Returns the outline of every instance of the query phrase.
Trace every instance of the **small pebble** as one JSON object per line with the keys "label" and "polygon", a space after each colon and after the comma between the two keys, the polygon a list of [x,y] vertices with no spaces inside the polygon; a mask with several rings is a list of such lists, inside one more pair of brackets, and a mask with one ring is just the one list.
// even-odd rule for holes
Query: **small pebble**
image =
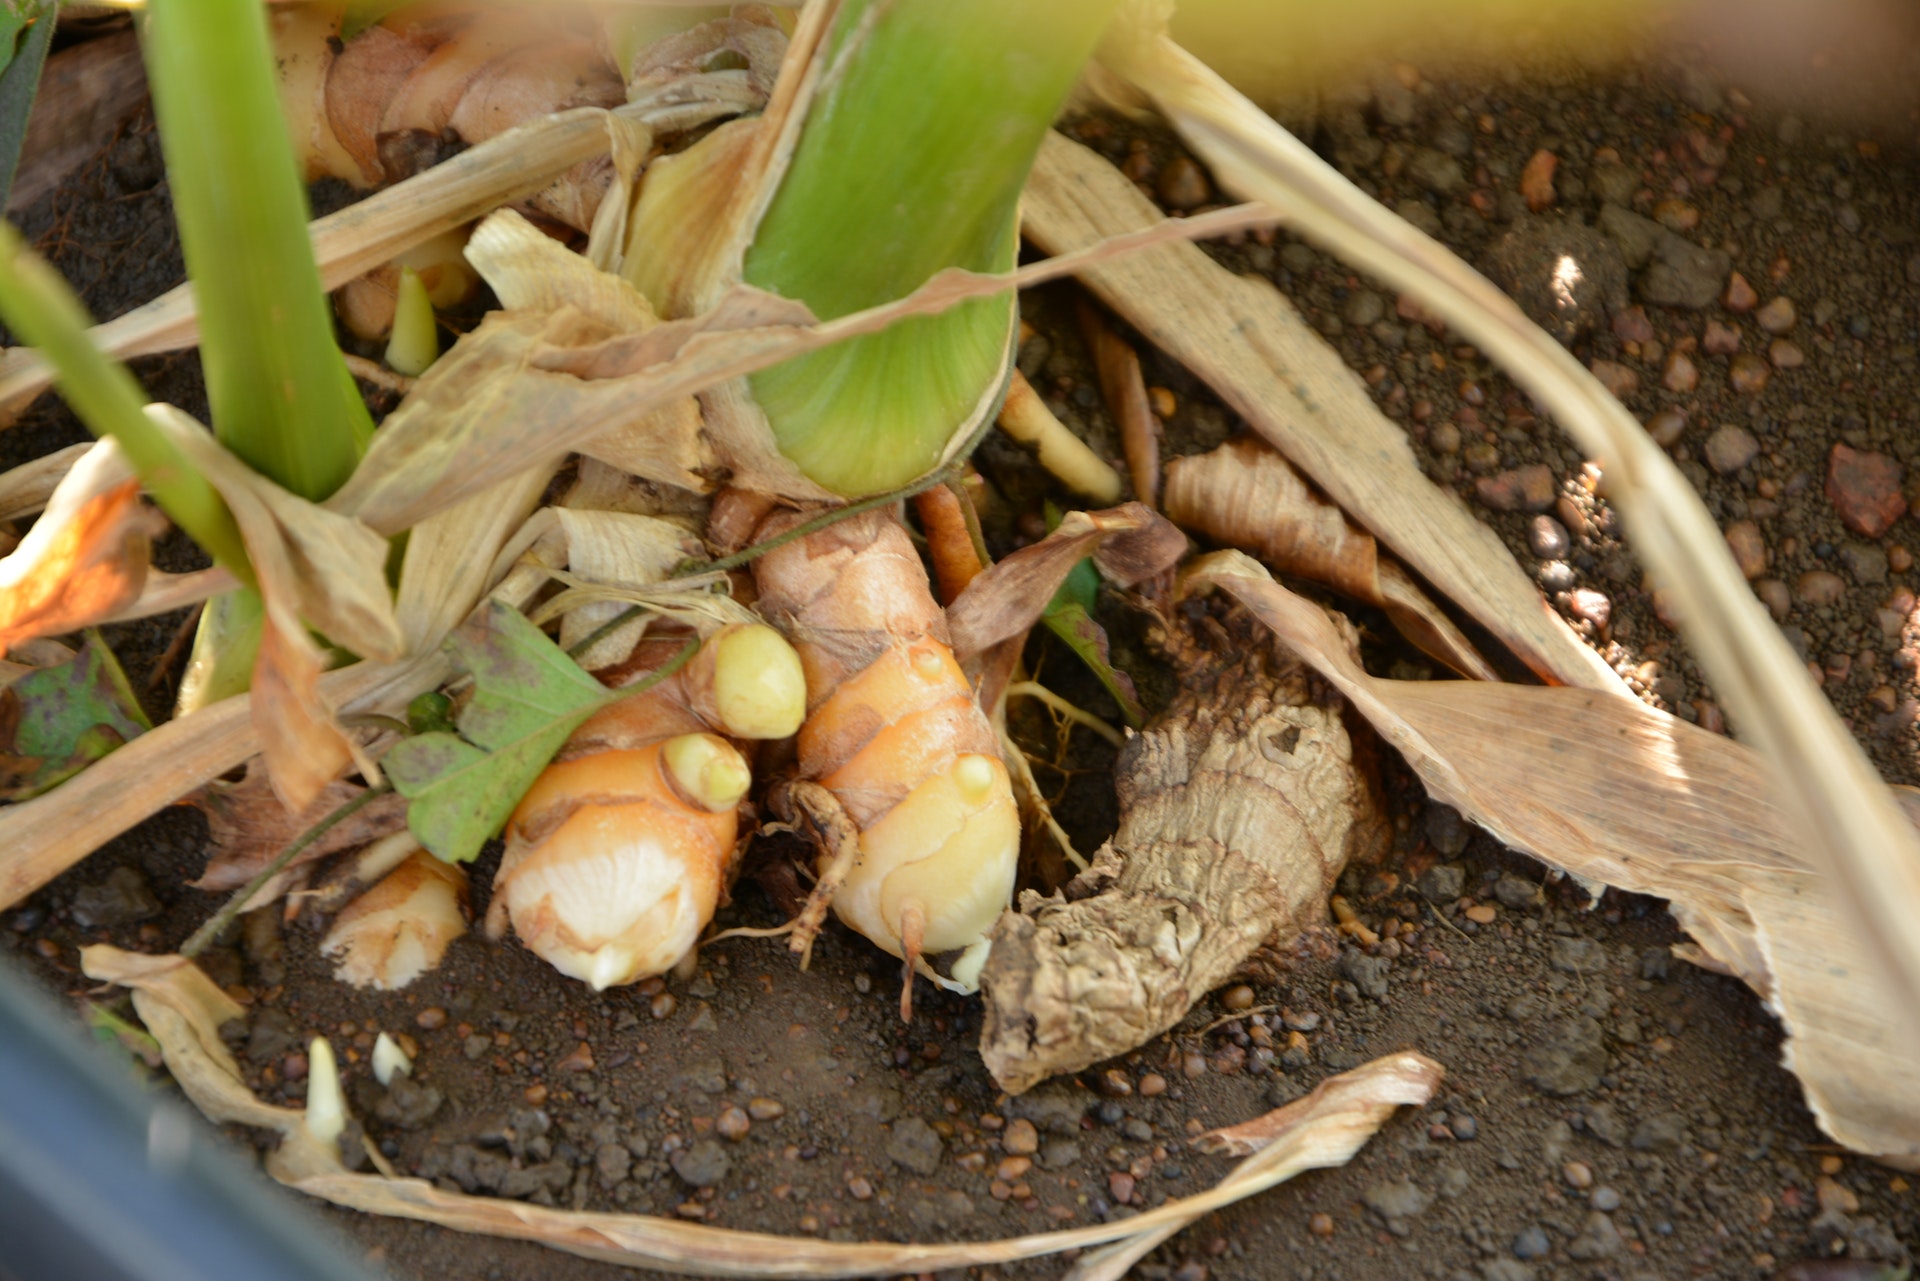
{"label": "small pebble", "polygon": [[1708,321],[1701,340],[1701,349],[1709,355],[1733,355],[1740,350],[1742,340],[1739,331],[1734,327],[1715,321]]}
{"label": "small pebble", "polygon": [[1793,302],[1788,297],[1782,295],[1773,299],[1755,313],[1755,322],[1769,334],[1780,335],[1790,332],[1795,326],[1797,315]]}
{"label": "small pebble", "polygon": [[1100,1092],[1111,1097],[1123,1097],[1133,1094],[1133,1086],[1125,1071],[1119,1068],[1108,1068],[1100,1074],[1097,1081]]}
{"label": "small pebble", "polygon": [[1725,532],[1725,540],[1743,575],[1750,580],[1758,579],[1766,570],[1768,563],[1768,549],[1758,525],[1750,520],[1739,520],[1729,525]]}
{"label": "small pebble", "polygon": [[1207,1064],[1205,1057],[1197,1053],[1189,1053],[1183,1056],[1182,1065],[1182,1074],[1189,1079],[1195,1079],[1206,1074]]}
{"label": "small pebble", "polygon": [[1594,1209],[1604,1212],[1611,1212],[1618,1209],[1622,1203],[1621,1193],[1610,1187],[1603,1186],[1594,1189],[1590,1195],[1589,1200]]}
{"label": "small pebble", "polygon": [[1449,1125],[1456,1139],[1463,1141],[1472,1141],[1477,1139],[1478,1132],[1477,1121],[1474,1117],[1455,1114],[1451,1117]]}
{"label": "small pebble", "polygon": [[1846,589],[1845,580],[1835,573],[1823,570],[1814,570],[1803,573],[1795,583],[1795,596],[1803,603],[1816,607],[1835,603],[1844,596]]}
{"label": "small pebble", "polygon": [[655,996],[650,1003],[650,1010],[653,1017],[658,1020],[663,1020],[671,1016],[677,1008],[677,1000],[672,993],[664,992]]}
{"label": "small pebble", "polygon": [[1737,313],[1750,312],[1758,303],[1758,294],[1751,284],[1737,271],[1731,274],[1725,291],[1722,297],[1722,304],[1727,310]]}
{"label": "small pebble", "polygon": [[1189,210],[1207,202],[1211,195],[1211,187],[1206,175],[1197,163],[1187,156],[1180,155],[1175,157],[1162,168],[1158,180],[1157,189],[1163,202],[1174,209]]}
{"label": "small pebble", "polygon": [[417,1026],[425,1030],[437,1030],[446,1024],[448,1017],[446,1010],[437,1006],[426,1008],[418,1012],[414,1020]]}
{"label": "small pebble", "polygon": [[1724,425],[1713,432],[1704,443],[1703,452],[1708,465],[1721,475],[1730,475],[1750,463],[1759,453],[1759,442],[1751,433],[1738,426]]}
{"label": "small pebble", "polygon": [[1335,1230],[1335,1222],[1331,1215],[1324,1213],[1316,1213],[1310,1217],[1308,1225],[1309,1231],[1314,1235],[1322,1237],[1329,1237],[1333,1235]]}
{"label": "small pebble", "polygon": [[1691,393],[1697,387],[1699,380],[1698,368],[1686,353],[1676,351],[1668,358],[1662,377],[1662,385],[1666,390],[1679,394]]}
{"label": "small pebble", "polygon": [[1476,494],[1482,504],[1497,511],[1544,512],[1552,506],[1555,498],[1555,485],[1551,469],[1544,464],[1532,464],[1475,481]]}
{"label": "small pebble", "polygon": [[1016,1182],[1033,1168],[1033,1160],[1028,1156],[1010,1156],[1002,1159],[996,1167],[995,1177],[1010,1184]]}
{"label": "small pebble", "polygon": [[1675,410],[1666,410],[1654,415],[1646,424],[1646,429],[1655,443],[1663,448],[1670,448],[1680,440],[1686,426],[1687,419],[1685,414]]}
{"label": "small pebble", "polygon": [[1529,1226],[1521,1231],[1513,1240],[1512,1251],[1515,1257],[1522,1260],[1530,1260],[1545,1257],[1551,1250],[1551,1243],[1544,1230],[1537,1226]]}
{"label": "small pebble", "polygon": [[1030,1156],[1038,1151],[1038,1131],[1032,1122],[1020,1117],[1008,1123],[1002,1138],[1003,1150],[1010,1154]]}
{"label": "small pebble", "polygon": [[1139,1094],[1143,1097],[1156,1097],[1165,1093],[1168,1087],[1166,1079],[1160,1073],[1149,1073],[1141,1078],[1138,1087]]}
{"label": "small pebble", "polygon": [[1123,1171],[1110,1173],[1108,1180],[1110,1196],[1115,1203],[1124,1205],[1132,1201],[1135,1191],[1135,1179],[1131,1174]]}
{"label": "small pebble", "polygon": [[1843,443],[1835,443],[1829,455],[1825,492],[1843,523],[1851,530],[1868,538],[1880,538],[1906,510],[1907,504],[1901,488],[1904,471],[1899,463],[1885,454],[1855,450]]}
{"label": "small pebble", "polygon": [[1791,609],[1791,593],[1786,583],[1782,580],[1769,578],[1755,582],[1756,593],[1767,607],[1776,622],[1784,622]]}
{"label": "small pebble", "polygon": [[1799,345],[1788,339],[1780,338],[1769,344],[1768,358],[1775,369],[1784,370],[1799,368],[1805,364],[1805,353]]}
{"label": "small pebble", "polygon": [[847,1186],[849,1194],[857,1201],[869,1201],[874,1195],[874,1187],[870,1180],[862,1176],[856,1176],[849,1180]]}
{"label": "small pebble", "polygon": [[1555,203],[1554,175],[1558,164],[1558,157],[1551,151],[1540,149],[1531,156],[1523,167],[1519,180],[1519,190],[1530,212],[1539,212]]}
{"label": "small pebble", "polygon": [[1629,367],[1616,362],[1596,359],[1590,365],[1591,372],[1607,391],[1618,399],[1626,399],[1638,392],[1640,380],[1638,373]]}
{"label": "small pebble", "polygon": [[1470,920],[1482,925],[1491,925],[1497,917],[1497,909],[1491,904],[1478,904],[1466,909],[1464,915]]}
{"label": "small pebble", "polygon": [[737,1142],[744,1139],[750,1131],[751,1125],[747,1112],[737,1106],[729,1106],[721,1112],[715,1123],[715,1129],[723,1138]]}
{"label": "small pebble", "polygon": [[1764,389],[1770,377],[1770,368],[1761,357],[1752,353],[1741,353],[1734,356],[1729,367],[1729,382],[1734,391],[1744,394],[1757,394]]}
{"label": "small pebble", "polygon": [[1570,593],[1569,608],[1576,617],[1589,622],[1596,628],[1605,629],[1611,620],[1611,600],[1602,592],[1582,588]]}
{"label": "small pebble", "polygon": [[1220,999],[1221,1008],[1231,1012],[1238,1012],[1250,1009],[1254,1005],[1255,997],[1253,989],[1247,984],[1237,984],[1225,990]]}
{"label": "small pebble", "polygon": [[1562,1176],[1569,1186],[1578,1190],[1585,1190],[1592,1186],[1594,1177],[1591,1167],[1581,1161],[1569,1161],[1562,1166]]}
{"label": "small pebble", "polygon": [[1541,514],[1533,517],[1528,523],[1527,532],[1529,548],[1533,555],[1544,560],[1558,559],[1566,555],[1571,545],[1567,527],[1550,515]]}
{"label": "small pebble", "polygon": [[751,1099],[747,1106],[747,1111],[752,1120],[769,1121],[778,1119],[785,1115],[786,1108],[779,1100],[763,1096]]}

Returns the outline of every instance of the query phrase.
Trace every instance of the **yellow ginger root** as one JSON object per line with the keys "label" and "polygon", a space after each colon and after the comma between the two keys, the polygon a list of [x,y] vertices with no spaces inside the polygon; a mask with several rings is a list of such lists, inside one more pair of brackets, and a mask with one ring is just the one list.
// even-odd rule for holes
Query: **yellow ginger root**
{"label": "yellow ginger root", "polygon": [[[1011,897],[1020,841],[1018,814],[995,736],[949,646],[944,615],[931,596],[926,573],[904,529],[886,513],[876,511],[849,519],[767,553],[754,564],[759,609],[794,641],[806,673],[810,708],[798,742],[800,776],[828,790],[859,832],[857,860],[848,868],[833,868],[831,852],[822,858],[822,883],[833,885],[833,909],[844,922],[917,969],[923,955],[960,951],[947,985],[972,992],[987,950],[987,933]],[[801,517],[782,513],[763,523],[757,537],[763,541],[800,522]]]}
{"label": "yellow ginger root", "polygon": [[684,670],[644,692],[611,704],[585,722],[522,800],[505,828],[506,850],[494,883],[486,927],[496,940],[511,926],[526,946],[563,972],[601,990],[667,971],[694,947],[736,871],[739,811],[752,780],[747,760],[714,729],[742,737],[785,738],[797,729],[805,702],[799,660],[777,633],[761,625],[736,625],[716,633]]}

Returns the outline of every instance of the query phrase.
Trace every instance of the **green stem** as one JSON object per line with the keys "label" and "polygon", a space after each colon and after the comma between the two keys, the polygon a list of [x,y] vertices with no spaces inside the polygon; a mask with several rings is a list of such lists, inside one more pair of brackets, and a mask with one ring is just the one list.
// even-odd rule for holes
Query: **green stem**
{"label": "green stem", "polygon": [[86,335],[92,321],[64,279],[29,247],[10,224],[0,223],[0,317],[19,338],[39,349],[58,373],[60,390],[88,428],[97,435],[114,439],[162,509],[220,564],[248,584],[254,577],[237,527],[223,500],[186,457],[143,412],[147,397],[127,369],[101,352]]}
{"label": "green stem", "polygon": [[264,9],[258,0],[151,0],[145,32],[146,60],[186,264],[195,291],[212,422],[220,441],[258,471],[294,493],[318,502],[349,477],[372,433],[371,420],[339,352],[308,237],[306,197],[279,105]]}
{"label": "green stem", "polygon": [[[948,266],[995,273],[1012,269],[1017,243],[1017,199],[1041,140],[1090,54],[1118,0],[845,0],[825,43],[826,79],[803,125],[792,160],[744,258],[745,281],[803,301],[824,320],[896,299]],[[892,489],[934,467],[953,432],[981,409],[996,376],[1004,373],[1016,316],[1012,295],[965,303],[937,316],[919,317],[752,375],[751,386],[782,451],[816,481],[848,497]]]}

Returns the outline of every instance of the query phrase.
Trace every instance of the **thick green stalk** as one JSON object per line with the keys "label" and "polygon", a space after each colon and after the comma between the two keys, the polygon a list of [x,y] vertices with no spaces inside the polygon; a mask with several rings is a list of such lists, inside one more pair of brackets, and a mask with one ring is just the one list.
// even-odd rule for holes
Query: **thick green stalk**
{"label": "thick green stalk", "polygon": [[306,199],[278,101],[264,9],[256,0],[151,0],[144,49],[188,273],[194,284],[212,422],[220,441],[259,472],[304,498],[324,499],[350,475],[372,432],[371,420],[336,346],[332,322],[308,240]]}
{"label": "thick green stalk", "polygon": [[39,349],[58,373],[60,390],[88,428],[97,435],[115,439],[148,490],[172,520],[228,570],[249,583],[254,577],[237,527],[222,498],[142,410],[148,398],[127,369],[94,346],[86,333],[93,322],[63,278],[29,248],[10,224],[0,223],[0,317],[18,338]]}
{"label": "thick green stalk", "polygon": [[[1040,143],[1115,8],[1118,0],[848,0],[836,18],[826,57],[838,68],[809,110],[792,161],[744,259],[746,282],[804,301],[824,320],[901,297],[944,267],[1008,271],[1017,250],[1017,199]],[[1017,306],[1011,297],[966,303],[938,316],[918,318],[756,374],[751,385],[783,451],[816,481],[849,497],[895,488],[934,468],[953,433],[995,390],[1012,342]]]}

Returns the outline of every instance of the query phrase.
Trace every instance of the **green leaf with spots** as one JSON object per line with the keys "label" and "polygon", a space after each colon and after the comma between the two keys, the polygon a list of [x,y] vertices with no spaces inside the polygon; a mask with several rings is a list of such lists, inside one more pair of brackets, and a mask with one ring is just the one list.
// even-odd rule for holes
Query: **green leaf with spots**
{"label": "green leaf with spots", "polygon": [[613,696],[520,613],[495,601],[483,619],[463,626],[447,641],[456,665],[473,677],[474,693],[455,721],[457,732],[429,732],[405,740],[389,751],[382,764],[397,791],[409,799],[408,824],[416,838],[436,856],[453,863],[474,859],[486,841],[500,830],[518,802],[574,729]]}
{"label": "green leaf with spots", "polygon": [[151,727],[112,651],[96,633],[90,633],[81,650],[66,662],[30,671],[0,691],[0,801],[20,801],[44,793]]}

